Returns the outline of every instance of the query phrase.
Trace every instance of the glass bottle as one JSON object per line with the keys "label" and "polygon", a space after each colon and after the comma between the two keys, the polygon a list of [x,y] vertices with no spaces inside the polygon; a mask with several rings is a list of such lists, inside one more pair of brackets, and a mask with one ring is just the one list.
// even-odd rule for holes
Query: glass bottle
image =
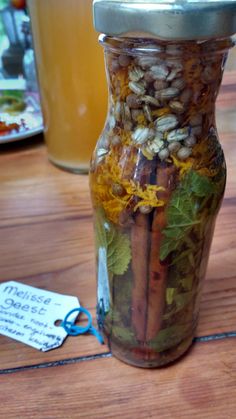
{"label": "glass bottle", "polygon": [[[226,177],[226,166],[224,156],[218,137],[215,120],[215,102],[220,85],[228,50],[234,44],[230,36],[236,28],[229,25],[228,33],[217,33],[214,26],[197,36],[197,29],[193,23],[191,38],[188,17],[182,18],[182,26],[176,25],[172,35],[166,40],[165,28],[153,27],[150,14],[146,23],[146,32],[144,37],[145,12],[139,7],[135,20],[136,28],[130,20],[133,12],[132,2],[125,2],[127,14],[130,4],[130,14],[121,29],[122,33],[117,36],[123,8],[116,8],[119,1],[114,2],[112,29],[107,22],[104,10],[109,2],[102,0],[95,2],[95,27],[107,34],[100,36],[100,43],[104,46],[109,90],[109,110],[105,127],[98,141],[91,163],[90,183],[93,205],[97,255],[98,298],[97,311],[99,326],[114,355],[125,362],[142,367],[157,367],[172,362],[183,354],[191,345],[197,325],[202,284],[204,280],[216,218],[224,193]],[[164,16],[167,24],[172,15]],[[206,15],[201,11],[203,21]],[[159,2],[155,2],[157,11]],[[220,9],[222,19],[224,12]]]}

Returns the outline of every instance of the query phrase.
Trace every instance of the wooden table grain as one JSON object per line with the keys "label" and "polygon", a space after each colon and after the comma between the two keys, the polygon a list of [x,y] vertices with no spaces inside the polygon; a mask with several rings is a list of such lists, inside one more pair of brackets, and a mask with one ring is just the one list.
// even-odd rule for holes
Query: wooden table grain
{"label": "wooden table grain", "polygon": [[[236,418],[236,142],[236,72],[226,74],[217,104],[217,115],[218,127],[228,166],[228,179],[224,201],[217,222],[206,279],[204,286],[199,323],[194,344],[187,354],[178,363],[158,370],[144,370],[128,366],[115,359],[106,346],[102,346],[91,336],[68,338],[60,349],[44,353],[0,335],[0,418],[36,418],[40,419],[61,418],[129,418],[188,419],[192,417],[201,419]],[[47,160],[47,151],[40,136],[25,142],[0,147],[0,282],[14,280],[52,291],[78,296],[82,304],[95,315],[96,294],[94,249],[92,225],[92,213],[89,195],[88,177],[70,174],[53,167]]]}

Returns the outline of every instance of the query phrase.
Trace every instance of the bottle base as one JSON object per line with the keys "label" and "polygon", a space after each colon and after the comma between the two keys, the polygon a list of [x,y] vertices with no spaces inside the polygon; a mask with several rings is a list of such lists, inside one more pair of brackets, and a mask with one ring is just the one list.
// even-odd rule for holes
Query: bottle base
{"label": "bottle base", "polygon": [[130,365],[141,368],[159,368],[167,365],[174,362],[185,354],[191,346],[194,338],[193,334],[182,341],[176,346],[170,349],[160,353],[154,351],[146,348],[141,349],[139,348],[135,349],[131,349],[123,348],[119,345],[114,342],[110,342],[109,346],[113,355],[118,359],[123,362]]}

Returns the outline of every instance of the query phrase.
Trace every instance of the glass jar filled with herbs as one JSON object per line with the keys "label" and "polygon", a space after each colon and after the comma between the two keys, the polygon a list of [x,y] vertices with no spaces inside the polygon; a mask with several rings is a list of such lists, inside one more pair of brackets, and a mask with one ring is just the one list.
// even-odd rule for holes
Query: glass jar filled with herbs
{"label": "glass jar filled with herbs", "polygon": [[[99,326],[114,355],[125,362],[142,367],[156,367],[169,363],[183,354],[191,345],[197,325],[201,289],[206,270],[216,217],[223,197],[226,179],[226,166],[223,152],[219,142],[215,121],[215,102],[220,85],[228,50],[233,44],[231,36],[236,30],[234,19],[236,7],[230,2],[218,2],[218,7],[195,2],[177,2],[160,6],[160,2],[139,1],[97,0],[94,4],[95,28],[106,35],[100,35],[100,43],[104,46],[109,87],[109,108],[105,127],[99,139],[91,161],[90,181],[94,213],[97,257],[98,297],[97,312]],[[220,19],[228,19],[228,26],[214,25],[209,20],[209,12]]]}

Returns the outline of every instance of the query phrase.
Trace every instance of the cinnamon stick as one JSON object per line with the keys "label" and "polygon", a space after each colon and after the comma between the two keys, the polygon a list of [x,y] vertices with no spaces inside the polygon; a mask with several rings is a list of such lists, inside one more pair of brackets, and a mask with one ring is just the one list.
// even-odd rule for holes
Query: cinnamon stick
{"label": "cinnamon stick", "polygon": [[[149,276],[147,316],[146,333],[146,341],[154,339],[161,327],[162,321],[162,315],[165,305],[166,283],[166,279],[168,267],[165,263],[160,262],[160,250],[162,239],[162,231],[166,225],[165,207],[155,209],[151,230],[150,258],[149,263]],[[158,186],[163,186],[165,190],[160,198],[168,202],[171,194],[171,191],[174,180],[174,171],[173,167],[162,168],[162,167],[157,170],[157,182]]]}
{"label": "cinnamon stick", "polygon": [[145,341],[146,329],[147,305],[148,272],[149,252],[149,216],[139,213],[135,216],[135,224],[132,226],[131,235],[132,263],[133,281],[131,315],[133,328],[134,327],[137,339],[144,342]]}

